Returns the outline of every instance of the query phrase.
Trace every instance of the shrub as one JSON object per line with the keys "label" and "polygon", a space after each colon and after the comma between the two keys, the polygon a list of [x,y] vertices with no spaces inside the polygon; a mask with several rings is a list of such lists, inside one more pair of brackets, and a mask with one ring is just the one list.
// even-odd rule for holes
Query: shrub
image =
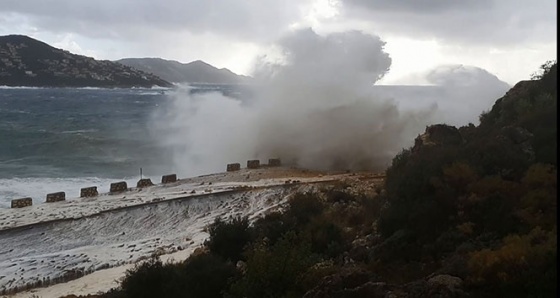
{"label": "shrub", "polygon": [[305,273],[318,260],[311,255],[310,243],[298,237],[295,232],[289,232],[282,237],[276,244],[270,247],[265,243],[261,242],[254,245],[247,253],[247,268],[245,273],[242,278],[234,282],[231,287],[229,293],[234,297],[260,298],[265,297],[302,297],[305,292],[302,282]]}
{"label": "shrub", "polygon": [[336,224],[324,217],[318,217],[309,223],[302,236],[311,240],[311,251],[315,253],[327,256],[332,258],[337,256],[344,251],[345,246],[343,237],[342,236],[342,231]]}
{"label": "shrub", "polygon": [[324,207],[318,194],[316,193],[307,192],[305,193],[297,193],[289,200],[289,204],[287,209],[285,212],[285,216],[294,220],[297,227],[301,227],[306,225],[312,218],[322,213]]}
{"label": "shrub", "polygon": [[497,296],[504,297],[556,297],[556,280],[557,276],[556,265],[556,244],[557,240],[556,231],[547,232],[537,228],[525,235],[512,235],[504,238],[502,246],[495,250],[485,249],[472,253],[468,262],[468,267],[470,272],[469,281],[472,285],[480,288]]}
{"label": "shrub", "polygon": [[133,298],[168,297],[181,297],[182,288],[177,280],[178,278],[177,267],[173,265],[163,265],[159,258],[154,256],[146,261],[139,263],[132,269],[127,271],[124,279],[121,284],[122,293],[122,297]]}
{"label": "shrub", "polygon": [[218,298],[223,297],[223,293],[228,287],[228,280],[236,275],[236,267],[230,262],[223,261],[220,257],[210,254],[201,254],[189,258],[182,267],[180,271],[181,277],[181,282],[185,290],[183,297],[212,298]]}
{"label": "shrub", "polygon": [[236,263],[239,260],[244,260],[242,253],[244,248],[252,238],[252,232],[249,227],[248,217],[240,218],[234,218],[227,222],[218,217],[209,228],[209,232],[210,236],[206,244],[210,251],[212,253],[225,259]]}

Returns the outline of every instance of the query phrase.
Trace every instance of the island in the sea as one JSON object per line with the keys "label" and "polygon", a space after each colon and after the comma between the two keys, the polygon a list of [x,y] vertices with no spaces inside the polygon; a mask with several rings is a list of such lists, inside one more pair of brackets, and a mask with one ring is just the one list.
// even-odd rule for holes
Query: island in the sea
{"label": "island in the sea", "polygon": [[67,51],[53,47],[41,41],[22,35],[0,36],[0,86],[54,87],[89,87],[112,88],[126,88],[139,87],[143,88],[160,87],[170,87],[174,85],[157,76],[119,63],[73,54]]}

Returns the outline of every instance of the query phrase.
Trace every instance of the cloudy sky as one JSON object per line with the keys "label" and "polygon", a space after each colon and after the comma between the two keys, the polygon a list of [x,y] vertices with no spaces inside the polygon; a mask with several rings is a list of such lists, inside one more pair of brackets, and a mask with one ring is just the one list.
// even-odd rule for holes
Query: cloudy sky
{"label": "cloudy sky", "polygon": [[2,0],[0,8],[0,35],[13,34],[25,34],[76,53],[111,60],[127,57],[159,57],[186,62],[200,59],[219,67],[226,67],[238,73],[250,74],[256,58],[271,51],[273,43],[295,29],[310,28],[321,34],[351,30],[358,30],[381,37],[392,60],[391,69],[380,83],[417,83],[418,73],[424,73],[440,65],[451,64],[464,64],[484,68],[510,84],[527,78],[545,61],[556,59],[557,5],[555,0],[293,0],[98,0]]}

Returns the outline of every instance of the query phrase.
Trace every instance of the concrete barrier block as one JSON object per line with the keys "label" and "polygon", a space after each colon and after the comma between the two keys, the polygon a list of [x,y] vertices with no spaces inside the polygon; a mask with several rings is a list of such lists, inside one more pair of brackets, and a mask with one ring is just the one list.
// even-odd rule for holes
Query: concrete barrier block
{"label": "concrete barrier block", "polygon": [[92,186],[94,187],[90,187],[82,188],[80,191],[80,197],[94,197],[98,195],[98,191],[96,186]]}
{"label": "concrete barrier block", "polygon": [[168,183],[172,183],[177,181],[177,177],[176,174],[169,174],[171,175],[166,175],[162,176],[162,181],[160,182],[164,184]]}
{"label": "concrete barrier block", "polygon": [[65,201],[65,192],[55,192],[57,193],[53,193],[47,194],[46,198],[46,202],[49,203],[57,202],[61,201]]}
{"label": "concrete barrier block", "polygon": [[252,169],[256,169],[260,167],[260,161],[258,160],[248,160],[247,163],[247,168]]}
{"label": "concrete barrier block", "polygon": [[127,184],[125,181],[123,181],[119,182],[111,183],[110,188],[110,193],[116,193],[125,191],[128,189]]}
{"label": "concrete barrier block", "polygon": [[234,163],[230,164],[227,164],[227,172],[238,171],[241,169],[240,163]]}
{"label": "concrete barrier block", "polygon": [[268,160],[268,166],[272,167],[276,167],[281,166],[281,160],[277,158],[273,158]]}
{"label": "concrete barrier block", "polygon": [[151,179],[147,178],[143,179],[140,179],[137,183],[137,188],[141,188],[146,187],[153,186]]}
{"label": "concrete barrier block", "polygon": [[28,198],[30,197],[27,198],[15,199],[11,201],[11,208],[21,208],[29,206],[32,206],[32,198]]}

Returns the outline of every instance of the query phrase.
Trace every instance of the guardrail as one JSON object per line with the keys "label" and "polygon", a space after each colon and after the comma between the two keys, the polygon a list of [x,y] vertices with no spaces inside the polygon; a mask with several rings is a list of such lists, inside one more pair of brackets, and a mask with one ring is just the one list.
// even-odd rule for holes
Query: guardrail
{"label": "guardrail", "polygon": [[[276,167],[281,166],[281,160],[277,158],[272,158],[268,160],[268,164],[261,164],[259,160],[247,160],[247,169],[257,169],[263,167]],[[109,194],[115,194],[124,192],[130,190],[126,182],[124,181],[110,183]],[[27,197],[11,200],[11,208],[22,208],[32,206],[33,202],[32,198]],[[87,198],[99,196],[97,186],[91,186],[91,187],[80,188],[80,198]],[[64,201],[66,200],[66,196],[65,192],[56,192],[54,193],[47,194],[46,199],[46,203],[52,203]],[[173,183],[178,181],[176,174],[162,175],[161,183],[166,184]],[[137,183],[136,188],[142,188],[149,187],[154,185],[150,179],[140,179]],[[226,165],[226,171],[229,172],[238,171],[242,169],[240,163],[232,163]]]}

